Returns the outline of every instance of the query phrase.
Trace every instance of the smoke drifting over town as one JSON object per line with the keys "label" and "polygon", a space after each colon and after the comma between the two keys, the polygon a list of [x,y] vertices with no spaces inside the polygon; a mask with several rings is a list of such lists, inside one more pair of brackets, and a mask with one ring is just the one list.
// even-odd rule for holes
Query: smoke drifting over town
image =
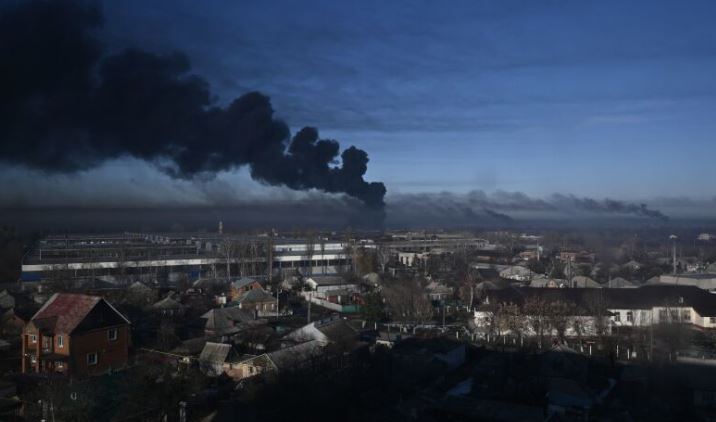
{"label": "smoke drifting over town", "polygon": [[480,224],[487,222],[494,224],[509,224],[516,220],[522,219],[568,217],[579,219],[606,217],[632,217],[655,220],[661,222],[669,220],[666,215],[645,205],[609,199],[602,200],[565,194],[554,194],[544,198],[535,198],[521,192],[513,192],[499,191],[492,193],[476,190],[463,194],[459,194],[447,192],[411,194],[398,194],[391,196],[388,205],[389,221],[400,221],[418,224],[429,221],[435,224],[460,225]]}
{"label": "smoke drifting over town", "polygon": [[159,55],[134,49],[111,54],[105,51],[95,33],[102,26],[102,15],[95,2],[63,1],[14,2],[0,9],[0,56],[8,58],[0,69],[0,160],[50,173],[71,173],[98,167],[112,158],[133,157],[151,163],[173,178],[185,179],[213,177],[217,172],[248,166],[252,177],[263,183],[286,186],[295,190],[317,189],[325,192],[346,194],[359,200],[372,210],[384,208],[385,185],[379,182],[367,182],[364,178],[369,160],[366,151],[353,147],[342,150],[337,140],[320,139],[316,128],[305,127],[292,137],[286,123],[276,118],[269,97],[253,91],[233,100],[225,107],[218,107],[205,79],[192,73],[189,59],[181,53]]}

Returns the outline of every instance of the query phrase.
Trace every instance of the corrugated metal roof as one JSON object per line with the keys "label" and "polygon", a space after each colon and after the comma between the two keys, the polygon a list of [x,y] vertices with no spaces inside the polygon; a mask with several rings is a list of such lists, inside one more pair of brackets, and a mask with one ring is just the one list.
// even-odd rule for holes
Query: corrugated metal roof
{"label": "corrugated metal roof", "polygon": [[232,346],[229,344],[217,343],[211,342],[207,342],[204,347],[198,359],[201,362],[211,363],[216,364],[220,364],[225,362],[229,356]]}

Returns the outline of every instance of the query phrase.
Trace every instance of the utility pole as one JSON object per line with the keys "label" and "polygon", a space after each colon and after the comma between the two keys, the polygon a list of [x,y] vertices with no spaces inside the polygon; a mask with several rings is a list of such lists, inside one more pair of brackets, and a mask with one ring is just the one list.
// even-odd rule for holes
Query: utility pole
{"label": "utility pole", "polygon": [[311,300],[312,296],[310,291],[309,290],[308,301],[307,320],[307,324],[310,324],[311,320]]}
{"label": "utility pole", "polygon": [[672,255],[673,275],[676,275],[677,269],[676,248],[676,244],[677,236],[672,234],[671,236],[670,234],[670,239],[672,242]]}
{"label": "utility pole", "polygon": [[276,316],[277,320],[279,317],[279,308],[280,310],[279,303],[279,298],[281,291],[277,286],[276,291]]}

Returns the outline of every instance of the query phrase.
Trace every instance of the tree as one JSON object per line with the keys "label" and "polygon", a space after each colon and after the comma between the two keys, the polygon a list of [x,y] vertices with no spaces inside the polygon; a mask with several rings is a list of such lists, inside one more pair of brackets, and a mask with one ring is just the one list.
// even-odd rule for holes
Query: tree
{"label": "tree", "polygon": [[527,262],[527,268],[529,268],[533,273],[538,274],[545,274],[546,270],[547,270],[543,260],[532,259]]}
{"label": "tree", "polygon": [[306,270],[306,275],[312,275],[313,262],[313,258],[315,251],[315,246],[316,242],[314,233],[311,231],[306,232],[306,259],[308,263],[308,266]]}
{"label": "tree", "polygon": [[372,250],[364,248],[358,248],[356,252],[356,271],[357,275],[361,276],[375,271],[377,258],[376,257],[376,253]]}
{"label": "tree", "polygon": [[539,347],[542,348],[545,330],[548,329],[548,304],[540,295],[534,295],[526,299],[523,305],[523,311],[527,318],[526,317],[527,326],[537,335]]}
{"label": "tree", "polygon": [[564,275],[565,265],[558,261],[553,260],[550,267],[549,273],[549,277],[552,278],[560,278],[564,277]]}
{"label": "tree", "polygon": [[219,252],[225,260],[226,270],[226,278],[229,279],[231,278],[231,265],[236,258],[238,250],[238,243],[233,239],[228,238],[224,238],[219,246]]}
{"label": "tree", "polygon": [[322,237],[320,239],[319,247],[320,245],[321,260],[322,274],[325,274],[327,271],[327,266],[325,257],[326,245],[326,238]]}
{"label": "tree", "polygon": [[119,410],[118,420],[148,420],[152,421],[171,420],[179,420],[179,402],[188,400],[192,395],[200,392],[208,383],[208,379],[198,369],[190,368],[180,371],[176,371],[172,368],[160,365],[142,365],[131,369],[132,373],[126,388],[128,395]]}
{"label": "tree", "polygon": [[603,344],[604,338],[609,332],[608,317],[607,319],[608,313],[605,292],[601,289],[596,289],[596,291],[585,292],[586,311],[593,318],[594,324],[594,330],[598,340],[599,344]]}
{"label": "tree", "polygon": [[0,230],[0,280],[17,280],[20,276],[20,265],[23,255],[23,240],[18,234],[15,228],[4,226]]}
{"label": "tree", "polygon": [[409,281],[409,282],[397,284],[384,288],[382,292],[392,319],[403,324],[407,324],[420,325],[431,319],[433,315],[433,308],[431,303],[423,291],[420,285],[415,281]]}
{"label": "tree", "polygon": [[573,304],[559,300],[547,304],[547,309],[546,320],[550,330],[550,332],[556,332],[558,340],[563,343],[565,339],[565,333],[570,324],[571,319],[575,313],[575,307]]}
{"label": "tree", "polygon": [[512,334],[521,339],[526,325],[524,315],[517,304],[511,303],[499,303],[494,316],[495,320],[495,325],[500,335]]}
{"label": "tree", "polygon": [[378,245],[376,249],[376,255],[378,263],[381,269],[381,273],[385,273],[386,267],[390,262],[392,254],[390,250],[387,246],[382,245]]}
{"label": "tree", "polygon": [[372,292],[364,295],[365,303],[361,307],[361,312],[364,319],[369,323],[374,323],[379,322],[382,318],[384,313],[383,308],[382,298],[380,294],[376,292]]}
{"label": "tree", "polygon": [[682,312],[676,300],[672,300],[666,299],[662,308],[661,307],[662,316],[659,317],[659,322],[654,330],[654,337],[660,341],[666,348],[669,354],[670,360],[681,349],[687,345],[689,338],[689,330],[683,319]]}

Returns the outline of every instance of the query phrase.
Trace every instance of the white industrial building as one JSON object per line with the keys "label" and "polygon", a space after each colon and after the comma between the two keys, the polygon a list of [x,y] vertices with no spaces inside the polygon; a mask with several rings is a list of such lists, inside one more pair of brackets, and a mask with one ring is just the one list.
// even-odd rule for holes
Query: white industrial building
{"label": "white industrial building", "polygon": [[[308,272],[312,274],[334,274],[350,266],[352,260],[347,252],[349,244],[344,240],[318,239],[312,241],[263,236],[233,236],[191,233],[187,234],[126,233],[111,235],[79,235],[51,236],[39,241],[31,251],[22,258],[22,281],[41,281],[60,276],[75,278],[95,278],[109,281],[139,279],[170,279],[180,277],[195,279],[205,276],[234,275],[264,277],[268,274],[267,263],[270,256],[273,274],[291,271]],[[359,247],[375,247],[369,244]]]}

